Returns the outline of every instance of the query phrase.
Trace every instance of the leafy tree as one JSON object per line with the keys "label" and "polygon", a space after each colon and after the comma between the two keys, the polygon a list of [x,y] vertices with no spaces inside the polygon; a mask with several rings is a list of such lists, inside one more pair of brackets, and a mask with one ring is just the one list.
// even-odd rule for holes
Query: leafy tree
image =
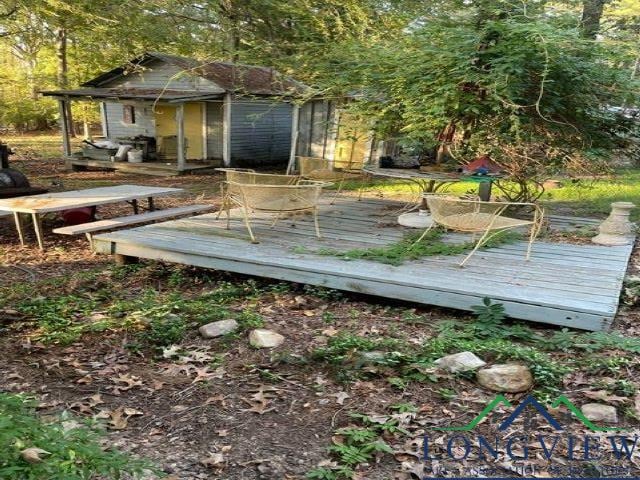
{"label": "leafy tree", "polygon": [[467,7],[436,16],[414,27],[403,38],[376,42],[366,48],[359,42],[344,43],[326,62],[326,86],[336,92],[359,91],[358,100],[350,106],[362,115],[377,120],[377,128],[386,135],[397,134],[433,146],[446,147],[445,152],[458,159],[470,159],[480,154],[489,154],[505,166],[517,184],[503,185],[505,195],[513,199],[531,199],[540,195],[539,181],[555,171],[571,169],[579,173],[594,167],[609,148],[615,145],[616,136],[624,126],[624,119],[607,108],[632,103],[639,87],[614,62],[625,55],[621,45],[606,44],[583,38],[574,16],[552,12],[539,4],[478,1]]}

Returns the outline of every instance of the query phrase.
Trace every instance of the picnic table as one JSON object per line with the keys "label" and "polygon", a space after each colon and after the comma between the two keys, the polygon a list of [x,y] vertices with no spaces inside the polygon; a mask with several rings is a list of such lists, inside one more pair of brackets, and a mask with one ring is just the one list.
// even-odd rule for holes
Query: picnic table
{"label": "picnic table", "polygon": [[42,226],[42,216],[47,213],[58,212],[77,208],[88,207],[126,202],[132,205],[134,214],[138,214],[139,209],[138,200],[147,198],[148,210],[154,211],[154,198],[178,193],[184,190],[180,188],[156,187],[137,185],[121,185],[109,187],[103,187],[81,190],[69,191],[11,198],[12,199],[0,199],[0,212],[8,212],[13,214],[17,231],[22,245],[24,245],[24,227],[21,214],[30,214],[40,250],[44,250],[44,238]]}

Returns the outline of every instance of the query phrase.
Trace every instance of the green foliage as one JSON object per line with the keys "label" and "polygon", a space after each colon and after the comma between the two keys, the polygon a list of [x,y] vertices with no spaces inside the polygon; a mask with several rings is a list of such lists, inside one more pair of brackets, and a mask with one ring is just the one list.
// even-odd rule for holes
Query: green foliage
{"label": "green foliage", "polygon": [[335,365],[341,364],[346,360],[351,360],[355,359],[358,352],[365,352],[393,347],[397,346],[397,342],[392,339],[373,338],[357,336],[349,333],[342,332],[337,335],[329,339],[326,347],[316,349],[312,354],[312,358],[316,360],[323,360]]}
{"label": "green foliage", "polygon": [[261,328],[265,325],[263,317],[259,314],[251,310],[248,309],[243,311],[235,317],[239,324],[242,329],[250,329]]}
{"label": "green foliage", "polygon": [[361,414],[350,414],[350,417],[360,422],[364,426],[351,426],[338,429],[334,434],[332,444],[328,450],[337,463],[337,467],[322,467],[314,469],[307,473],[306,478],[311,479],[334,480],[347,480],[353,477],[353,469],[360,464],[368,462],[378,453],[393,453],[391,447],[382,439],[382,435],[409,434],[404,430],[398,427],[398,420],[392,419],[382,422],[372,420],[369,416]]}
{"label": "green foliage", "polygon": [[[170,270],[166,279],[169,289],[160,291],[150,287],[131,296],[127,289],[114,292],[110,284],[102,285],[96,282],[96,272],[88,272],[81,275],[82,284],[88,287],[77,289],[77,293],[41,296],[30,284],[13,284],[10,289],[0,288],[0,300],[3,305],[11,305],[32,321],[36,328],[35,335],[42,342],[67,344],[78,340],[83,334],[111,330],[133,330],[139,347],[145,344],[156,348],[180,342],[186,333],[188,324],[192,322],[202,324],[226,318],[235,318],[244,329],[258,328],[264,325],[262,317],[250,307],[238,312],[231,308],[232,303],[242,300],[252,301],[270,290],[259,286],[255,281],[237,282],[218,282],[214,288],[199,295],[185,296],[182,289],[191,280],[182,270]],[[119,282],[141,270],[140,266],[113,268],[113,280]],[[54,281],[45,281],[41,285],[59,292],[70,279],[62,278]]]}
{"label": "green foliage", "polygon": [[[354,249],[346,251],[325,248],[315,251],[318,255],[336,256],[345,260],[356,260],[363,259],[397,266],[408,260],[414,260],[429,256],[442,255],[448,256],[461,254],[467,252],[473,248],[475,243],[471,242],[457,243],[448,243],[442,240],[444,231],[438,229],[431,229],[421,241],[416,242],[423,233],[419,232],[406,235],[398,242],[382,247],[359,249]],[[521,238],[519,234],[511,232],[505,232],[492,237],[482,248],[493,248],[503,244],[515,242]]]}
{"label": "green foliage", "polygon": [[77,340],[84,332],[99,330],[106,326],[104,321],[96,322],[79,322],[78,319],[89,317],[96,307],[96,300],[86,296],[70,294],[51,298],[39,297],[22,301],[16,305],[18,311],[33,318],[37,325],[39,338],[46,342],[67,344]]}
{"label": "green foliage", "polygon": [[503,322],[506,318],[504,305],[499,303],[496,304],[492,303],[490,298],[484,297],[482,305],[472,306],[472,311],[477,317],[477,321],[473,322],[473,326],[475,330],[475,336],[482,338],[488,338],[500,333],[503,331]]}
{"label": "green foliage", "polygon": [[[160,310],[142,320],[147,324],[147,328],[138,334],[138,338],[156,347],[163,347],[178,343],[183,339],[187,327],[186,322],[182,316],[164,311]],[[153,312],[147,312],[148,315]]]}
{"label": "green foliage", "polygon": [[[70,418],[57,418],[46,423],[37,417],[34,412],[36,403],[27,397],[0,393],[0,478],[28,480],[89,480],[97,478],[114,480],[124,478],[127,474],[138,479],[145,470],[159,472],[148,463],[128,456],[116,450],[101,446],[100,432],[87,426],[81,426],[70,428],[63,426],[63,421],[71,422]],[[42,462],[28,463],[21,456],[21,451],[28,448],[39,448],[49,453],[41,454]]]}

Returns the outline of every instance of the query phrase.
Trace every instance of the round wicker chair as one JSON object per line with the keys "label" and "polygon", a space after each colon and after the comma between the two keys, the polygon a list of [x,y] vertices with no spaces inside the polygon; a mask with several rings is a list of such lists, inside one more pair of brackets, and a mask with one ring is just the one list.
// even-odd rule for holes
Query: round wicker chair
{"label": "round wicker chair", "polygon": [[220,184],[221,192],[222,204],[218,213],[217,218],[219,218],[222,212],[228,210],[234,203],[229,196],[233,195],[239,195],[238,191],[232,191],[236,188],[234,184],[278,185],[297,185],[302,178],[300,175],[289,175],[258,173],[251,169],[239,168],[217,168],[216,171],[221,171],[225,173],[225,181]]}
{"label": "round wicker chair", "polygon": [[[533,244],[541,229],[544,217],[544,210],[538,204],[521,202],[499,202],[460,198],[449,195],[425,194],[425,198],[434,222],[421,236],[415,243],[420,242],[431,229],[438,225],[450,230],[481,235],[473,249],[458,266],[463,266],[479,248],[499,233],[512,229],[530,227],[529,239],[525,258],[529,261]],[[532,210],[532,219],[523,219],[506,216],[507,210],[516,207],[526,207]]]}
{"label": "round wicker chair", "polygon": [[225,205],[225,210],[227,217],[227,228],[229,228],[230,220],[230,208],[231,204],[238,206],[243,216],[243,219],[253,243],[258,243],[251,227],[250,216],[256,212],[276,213],[272,226],[276,224],[281,214],[309,212],[313,214],[316,236],[322,239],[318,219],[318,201],[324,187],[331,183],[306,180],[300,180],[294,185],[281,184],[281,185],[268,184],[227,182],[227,195],[228,201]]}
{"label": "round wicker chair", "polygon": [[[338,182],[338,184],[335,195],[331,202],[332,205],[340,193],[346,180],[351,179],[362,179],[366,173],[362,171],[363,166],[362,162],[343,162],[343,167],[337,168],[334,162],[327,159],[316,157],[297,156],[298,170],[301,177],[311,180]],[[362,189],[360,189],[358,199],[360,200],[362,193]]]}

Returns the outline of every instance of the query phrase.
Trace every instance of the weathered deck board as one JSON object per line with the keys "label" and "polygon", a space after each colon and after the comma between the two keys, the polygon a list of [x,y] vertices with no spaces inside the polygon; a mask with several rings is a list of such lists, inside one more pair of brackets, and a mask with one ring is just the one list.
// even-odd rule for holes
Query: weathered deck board
{"label": "weathered deck board", "polygon": [[[535,244],[531,262],[524,261],[525,242],[518,242],[478,252],[464,268],[458,268],[461,255],[426,257],[395,266],[364,260],[347,260],[331,255],[318,255],[317,250],[329,248],[345,251],[356,248],[378,247],[398,241],[409,231],[394,222],[398,203],[377,199],[367,199],[361,202],[341,197],[334,205],[323,204],[320,217],[323,240],[315,237],[310,217],[281,220],[272,228],[270,216],[262,216],[251,223],[261,244],[251,244],[241,219],[232,212],[231,228],[226,231],[224,214],[219,220],[213,213],[95,236],[94,245],[97,251],[187,264],[377,295],[385,297],[466,310],[480,303],[485,296],[504,304],[507,314],[516,318],[591,330],[607,329],[616,315],[619,295],[632,246],[617,247],[541,242]],[[559,228],[593,224],[592,219],[558,218]],[[447,234],[446,240],[453,242],[469,241],[468,235]]]}

